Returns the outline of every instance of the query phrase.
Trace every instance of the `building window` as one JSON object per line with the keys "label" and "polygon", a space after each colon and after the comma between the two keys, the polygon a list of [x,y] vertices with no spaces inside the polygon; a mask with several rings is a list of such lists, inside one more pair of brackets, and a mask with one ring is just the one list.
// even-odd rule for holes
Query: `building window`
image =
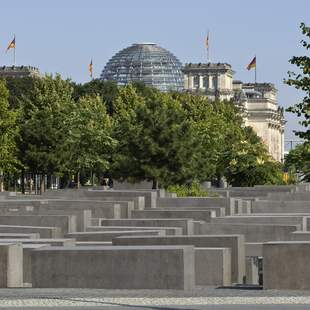
{"label": "building window", "polygon": [[214,76],[212,79],[213,88],[216,89],[218,88],[218,80],[217,76]]}
{"label": "building window", "polygon": [[199,88],[199,76],[195,76],[193,82],[194,85],[192,86],[195,88]]}
{"label": "building window", "polygon": [[209,88],[209,78],[210,77],[206,76],[204,77],[203,78],[203,87],[207,89]]}

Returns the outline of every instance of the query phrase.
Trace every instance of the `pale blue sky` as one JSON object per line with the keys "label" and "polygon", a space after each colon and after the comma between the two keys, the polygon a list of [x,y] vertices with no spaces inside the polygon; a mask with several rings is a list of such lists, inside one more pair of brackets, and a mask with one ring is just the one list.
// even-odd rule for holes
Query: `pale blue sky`
{"label": "pale blue sky", "polygon": [[[210,30],[211,61],[230,63],[236,72],[235,79],[253,82],[255,72],[244,69],[256,53],[257,57],[257,68],[258,82],[273,82],[279,90],[279,104],[286,107],[297,101],[303,95],[282,83],[288,69],[292,69],[287,60],[292,56],[306,53],[299,43],[302,38],[299,27],[300,22],[304,21],[310,25],[310,0],[190,0],[110,0],[52,0],[48,1],[38,0],[0,0],[0,65],[12,65],[12,53],[5,54],[5,49],[16,32],[16,57],[18,65],[32,65],[38,67],[41,72],[57,72],[78,82],[89,81],[88,62],[93,58],[95,76],[99,76],[106,62],[120,49],[137,42],[155,42],[174,53],[183,62],[203,62],[206,58],[204,42],[207,31]],[[290,114],[285,114],[288,121],[286,132],[286,139],[296,139],[291,131],[297,127],[297,120]]]}

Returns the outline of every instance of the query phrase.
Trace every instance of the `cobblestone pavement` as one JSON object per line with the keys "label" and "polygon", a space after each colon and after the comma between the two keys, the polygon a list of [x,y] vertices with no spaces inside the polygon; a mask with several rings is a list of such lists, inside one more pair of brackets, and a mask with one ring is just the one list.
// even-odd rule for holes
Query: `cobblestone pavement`
{"label": "cobblestone pavement", "polygon": [[[201,287],[191,291],[161,290],[112,290],[88,289],[0,289],[0,309],[8,309],[12,310],[16,307],[24,309],[45,309],[45,307],[59,309],[66,307],[63,309],[87,309],[90,307],[93,309],[106,309],[110,308],[127,309],[217,309],[249,309],[248,305],[252,305],[250,309],[310,309],[310,291],[243,290],[229,289],[216,289],[212,287]],[[292,305],[289,307],[283,307],[286,305]],[[244,305],[244,307],[236,305]]]}
{"label": "cobblestone pavement", "polygon": [[37,298],[41,297],[45,298],[49,297],[54,298],[69,298],[73,297],[82,298],[103,298],[114,297],[139,298],[172,297],[299,297],[310,297],[310,291],[275,290],[257,290],[251,289],[247,290],[243,289],[219,289],[215,287],[196,287],[195,290],[184,291],[180,290],[117,290],[95,289],[71,289],[65,288],[60,289],[44,288],[24,288],[0,289],[0,299],[29,298]]}
{"label": "cobblestone pavement", "polygon": [[[85,310],[89,309],[94,310],[105,310],[109,309],[122,310],[131,310],[135,309],[140,310],[144,309],[149,310],[182,310],[180,309],[187,310],[309,310],[309,305],[248,305],[213,305],[191,306],[172,306],[166,305],[168,306],[128,306],[106,307],[55,307],[51,309],[64,310]],[[50,310],[52,307],[11,307],[1,308],[0,309],[17,310],[23,309],[24,310]]]}

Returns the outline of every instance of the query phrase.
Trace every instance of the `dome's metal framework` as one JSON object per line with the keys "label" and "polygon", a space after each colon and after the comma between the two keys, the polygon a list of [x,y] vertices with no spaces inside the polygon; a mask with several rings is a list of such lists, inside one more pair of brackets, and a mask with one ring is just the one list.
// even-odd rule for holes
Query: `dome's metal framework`
{"label": "dome's metal framework", "polygon": [[135,44],[120,51],[112,57],[106,65],[101,75],[101,79],[106,80],[114,80],[120,85],[125,85],[131,82],[141,81],[148,85],[165,92],[170,91],[181,91],[183,88],[183,80],[182,65],[180,61],[170,52],[154,43],[141,43],[139,44]]}

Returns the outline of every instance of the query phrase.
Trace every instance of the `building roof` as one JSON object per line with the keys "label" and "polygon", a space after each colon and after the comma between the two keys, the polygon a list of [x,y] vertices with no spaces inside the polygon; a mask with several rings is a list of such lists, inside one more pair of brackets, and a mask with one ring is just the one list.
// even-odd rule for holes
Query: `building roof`
{"label": "building roof", "polygon": [[154,43],[136,43],[118,52],[109,60],[101,74],[101,79],[106,80],[114,80],[120,85],[125,85],[131,82],[140,81],[144,82],[147,85],[157,88],[162,91],[168,91],[170,90],[179,91],[183,89],[183,83],[182,64],[172,53]]}
{"label": "building roof", "polygon": [[40,75],[39,69],[35,67],[31,66],[1,66],[0,69],[0,78],[15,77],[39,77]]}

